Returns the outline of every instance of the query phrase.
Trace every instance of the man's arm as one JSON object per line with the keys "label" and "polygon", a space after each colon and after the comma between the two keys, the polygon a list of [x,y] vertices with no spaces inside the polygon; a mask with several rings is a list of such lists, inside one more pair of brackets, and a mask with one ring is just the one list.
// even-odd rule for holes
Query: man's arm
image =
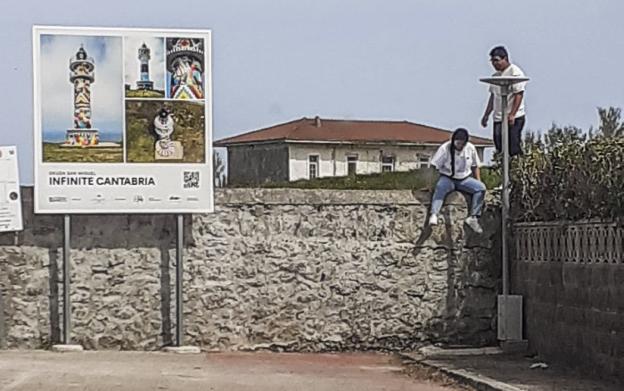
{"label": "man's arm", "polygon": [[514,93],[513,98],[512,106],[510,112],[508,116],[509,123],[513,123],[515,119],[516,114],[521,104],[523,98],[524,92],[525,91],[519,91],[521,92]]}
{"label": "man's arm", "polygon": [[483,127],[487,127],[488,118],[493,110],[493,101],[494,97],[492,93],[490,93],[490,95],[486,109],[481,120],[481,124]]}

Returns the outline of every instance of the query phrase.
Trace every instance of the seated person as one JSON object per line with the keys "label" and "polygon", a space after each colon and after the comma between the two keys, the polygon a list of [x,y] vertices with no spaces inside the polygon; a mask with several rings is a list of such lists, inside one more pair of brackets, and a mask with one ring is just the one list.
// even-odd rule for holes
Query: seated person
{"label": "seated person", "polygon": [[431,204],[429,225],[438,225],[438,216],[446,196],[451,192],[456,190],[472,197],[469,214],[465,221],[467,225],[477,233],[483,233],[478,221],[483,205],[486,187],[480,180],[480,161],[476,149],[473,144],[469,142],[469,135],[467,129],[459,128],[454,131],[450,140],[441,145],[432,159],[431,163],[439,172],[440,176],[436,185]]}

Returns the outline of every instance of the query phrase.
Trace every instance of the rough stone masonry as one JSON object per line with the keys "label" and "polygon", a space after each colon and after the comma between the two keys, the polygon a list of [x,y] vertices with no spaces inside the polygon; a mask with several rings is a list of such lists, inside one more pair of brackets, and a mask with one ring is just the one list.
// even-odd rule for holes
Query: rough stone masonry
{"label": "rough stone masonry", "polygon": [[[477,236],[464,226],[465,203],[462,197],[450,197],[443,211],[443,223],[432,230],[425,225],[429,195],[402,191],[359,191],[260,189],[217,189],[215,214],[185,216],[185,268],[184,289],[185,343],[197,345],[206,350],[264,350],[307,351],[386,349],[392,350],[413,348],[423,343],[483,344],[495,341],[495,310],[500,271],[497,264],[496,215],[488,211],[483,218],[485,233]],[[72,341],[90,349],[123,349],[156,350],[173,343],[175,325],[175,216],[169,215],[72,215],[71,260]],[[61,340],[62,296],[62,216],[32,215],[32,189],[24,189],[25,230],[20,234],[0,234],[0,348],[44,348]]]}

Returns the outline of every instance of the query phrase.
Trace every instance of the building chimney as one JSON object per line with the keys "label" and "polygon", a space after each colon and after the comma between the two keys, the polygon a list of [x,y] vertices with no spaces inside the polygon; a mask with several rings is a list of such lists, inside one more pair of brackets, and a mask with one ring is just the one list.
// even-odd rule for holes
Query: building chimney
{"label": "building chimney", "polygon": [[318,116],[316,116],[315,119],[315,126],[318,128],[322,127],[321,126],[321,118]]}

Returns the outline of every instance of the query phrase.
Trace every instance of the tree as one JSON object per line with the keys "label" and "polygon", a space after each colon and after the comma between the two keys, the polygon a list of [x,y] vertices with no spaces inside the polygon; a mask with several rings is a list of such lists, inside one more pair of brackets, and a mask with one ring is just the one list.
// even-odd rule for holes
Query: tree
{"label": "tree", "polygon": [[538,132],[533,131],[529,129],[525,132],[524,141],[524,145],[523,150],[528,151],[535,148],[539,148],[538,149],[543,147],[542,136],[542,135]]}
{"label": "tree", "polygon": [[225,164],[224,160],[218,152],[213,151],[213,167],[214,183],[215,187],[224,187],[226,183]]}
{"label": "tree", "polygon": [[557,146],[572,143],[579,143],[581,144],[587,140],[587,136],[580,128],[573,126],[567,126],[561,127],[554,123],[553,123],[550,128],[544,135],[544,145],[547,149],[551,149]]}
{"label": "tree", "polygon": [[598,109],[599,119],[598,135],[605,137],[619,137],[624,136],[624,123],[621,119],[621,109],[619,108],[610,107],[606,109],[598,107]]}

